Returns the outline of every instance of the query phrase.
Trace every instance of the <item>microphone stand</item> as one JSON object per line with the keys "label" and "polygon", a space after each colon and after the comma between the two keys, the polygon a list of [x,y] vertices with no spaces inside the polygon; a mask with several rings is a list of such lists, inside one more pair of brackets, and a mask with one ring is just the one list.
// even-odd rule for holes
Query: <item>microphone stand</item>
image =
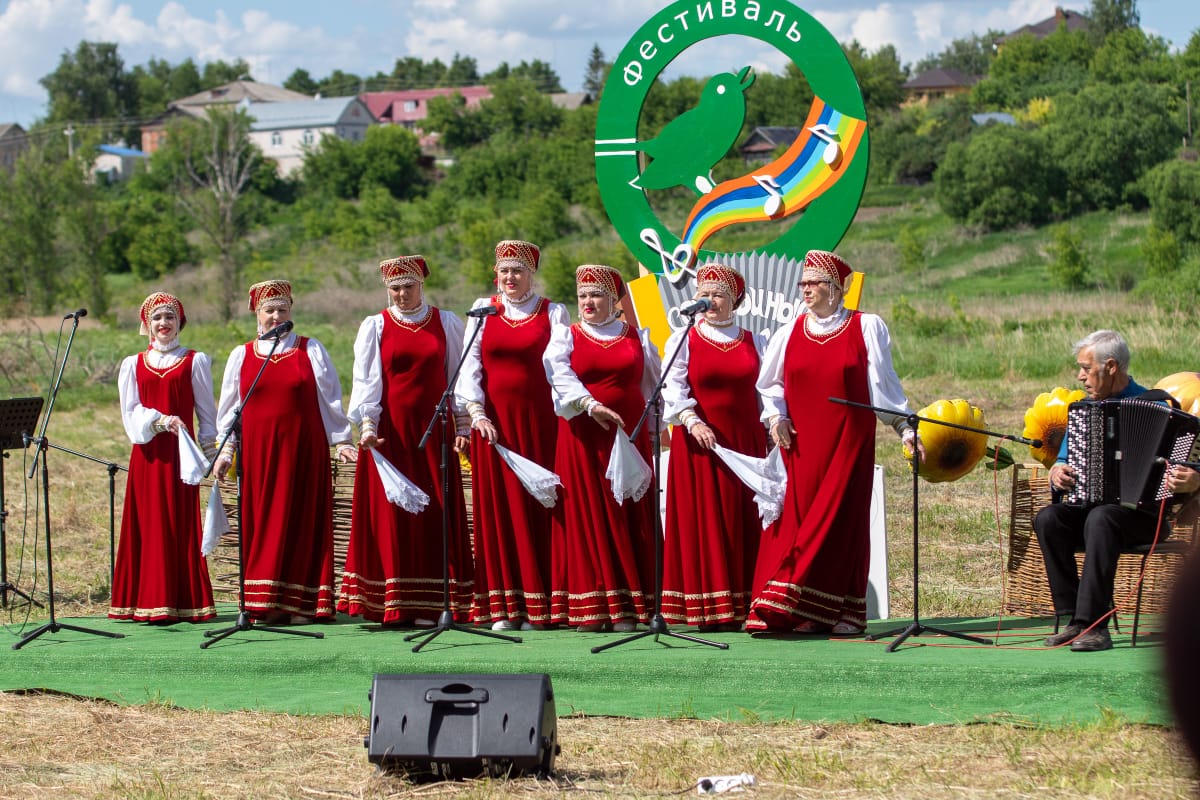
{"label": "microphone stand", "polygon": [[[234,412],[234,418],[217,448],[218,454],[233,435],[234,461],[236,465],[236,512],[238,524],[238,574],[239,612],[233,625],[222,629],[204,632],[208,640],[201,643],[200,648],[205,649],[236,632],[253,630],[322,639],[324,633],[276,627],[256,624],[245,608],[245,535],[242,491],[244,468],[241,449],[243,440],[242,433],[242,417],[244,409],[263,373],[279,345],[283,332],[273,336],[270,351],[263,360],[253,380]],[[216,461],[215,457],[206,470],[205,476],[211,474]]]}
{"label": "microphone stand", "polygon": [[[919,477],[920,456],[915,448],[919,437],[919,423],[924,422],[992,436],[1000,439],[1040,447],[1039,441],[925,417],[912,413],[905,417],[916,435],[912,464],[912,530],[913,552],[913,619],[910,624],[885,632],[873,634],[864,637],[868,642],[891,636],[897,636],[886,648],[886,652],[894,652],[907,638],[929,632],[986,645],[993,644],[992,640],[932,626],[925,625],[920,621],[919,610]],[[829,401],[849,406],[897,416],[903,416],[890,409],[830,396]]]}
{"label": "microphone stand", "polygon": [[18,649],[47,632],[54,633],[64,629],[112,638],[124,638],[124,634],[97,630],[58,622],[55,615],[55,607],[49,491],[49,478],[47,456],[49,445],[46,433],[54,405],[69,356],[75,334],[79,324],[79,315],[72,315],[73,325],[57,375],[52,387],[46,413],[43,417],[41,431],[37,437],[25,437],[26,444],[33,441],[36,445],[32,465],[28,476],[31,480],[37,470],[39,455],[41,462],[41,470],[44,510],[44,528],[46,544],[47,587],[49,621],[27,634],[13,645],[13,649]]}
{"label": "microphone stand", "polygon": [[478,323],[474,326],[445,389],[417,446],[418,451],[424,449],[439,419],[443,422],[440,450],[442,547],[443,575],[443,609],[435,626],[431,629],[419,631],[404,637],[405,642],[421,640],[411,650],[416,653],[444,632],[452,630],[517,643],[523,642],[521,637],[460,625],[455,622],[450,606],[449,564],[450,492],[449,442],[451,438],[450,422],[451,416],[450,401],[459,373],[474,340],[482,330],[485,318],[480,318]]}
{"label": "microphone stand", "polygon": [[[730,646],[726,643],[712,641],[691,635],[672,632],[661,612],[663,584],[664,556],[662,517],[659,507],[661,460],[661,394],[670,367],[679,353],[678,346],[662,369],[659,381],[647,402],[630,439],[636,440],[652,408],[654,412],[654,424],[652,430],[652,451],[654,464],[652,484],[654,503],[655,575],[654,611],[646,630],[637,632],[619,640],[590,648],[593,654],[650,636],[654,636],[656,643],[661,635],[726,650]],[[690,314],[682,336],[687,337],[696,322],[695,314]]]}
{"label": "microphone stand", "polygon": [[110,536],[110,592],[115,576],[115,477],[118,471],[128,472],[127,468],[116,463],[55,444],[47,443],[48,447],[106,466],[108,477]]}

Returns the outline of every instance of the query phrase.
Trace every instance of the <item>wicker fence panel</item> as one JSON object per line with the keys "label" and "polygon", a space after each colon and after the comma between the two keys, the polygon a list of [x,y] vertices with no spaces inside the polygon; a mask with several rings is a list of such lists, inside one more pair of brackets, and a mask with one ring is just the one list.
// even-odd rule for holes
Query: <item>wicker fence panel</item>
{"label": "wicker fence panel", "polygon": [[[238,592],[238,526],[236,516],[236,501],[233,484],[223,484],[224,500],[230,531],[224,535],[216,550],[207,558],[214,592],[219,599],[236,601]],[[335,576],[335,585],[340,588],[341,576],[345,561],[350,533],[355,473],[355,465],[342,463],[331,457],[333,484],[333,521]],[[471,473],[465,466],[462,470],[463,485],[466,496],[468,529],[473,532],[473,517],[471,499]],[[207,497],[212,485],[212,478],[205,478],[201,485],[201,497]]]}

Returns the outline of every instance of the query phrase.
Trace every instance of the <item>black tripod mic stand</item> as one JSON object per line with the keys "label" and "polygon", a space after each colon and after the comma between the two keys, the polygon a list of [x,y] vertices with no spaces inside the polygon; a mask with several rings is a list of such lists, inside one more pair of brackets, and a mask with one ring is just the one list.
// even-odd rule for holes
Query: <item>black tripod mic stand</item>
{"label": "black tripod mic stand", "polygon": [[27,634],[13,645],[13,649],[19,649],[34,639],[46,633],[56,633],[61,630],[68,630],[113,638],[124,638],[123,634],[92,629],[58,622],[55,615],[52,544],[49,493],[49,478],[47,456],[50,446],[46,433],[76,331],[79,324],[79,315],[72,315],[73,325],[50,397],[39,436],[26,438],[26,443],[31,442],[37,444],[28,478],[32,478],[37,469],[40,456],[44,511],[44,524],[46,545],[47,603],[49,621]]}
{"label": "black tripod mic stand", "polygon": [[452,630],[517,643],[521,643],[523,638],[462,625],[455,622],[450,606],[449,562],[450,510],[450,487],[449,444],[452,437],[450,402],[459,373],[474,340],[482,330],[486,316],[497,312],[492,311],[479,319],[463,349],[458,362],[437,405],[417,448],[423,450],[440,419],[441,425],[440,461],[442,513],[443,608],[435,627],[404,636],[404,642],[419,641],[411,650],[415,653],[443,633]]}
{"label": "black tripod mic stand", "polygon": [[[286,330],[272,336],[271,348],[234,413],[234,419],[217,449],[218,455],[232,436],[235,450],[234,461],[236,465],[236,510],[238,525],[238,556],[239,612],[234,625],[218,630],[205,632],[206,640],[199,645],[202,650],[235,633],[253,630],[323,639],[323,633],[256,624],[246,609],[245,598],[245,535],[242,494],[244,467],[241,455],[242,437],[242,417],[244,409]],[[206,475],[211,474],[216,458],[209,465]]]}
{"label": "black tripod mic stand", "polygon": [[[907,638],[929,632],[985,645],[993,644],[992,640],[932,626],[921,624],[919,613],[919,478],[920,458],[916,448],[919,437],[919,424],[923,422],[982,434],[1035,447],[1042,446],[1038,441],[925,417],[912,413],[905,417],[915,434],[912,464],[912,531],[913,553],[913,621],[907,625],[885,632],[865,636],[865,640],[872,641],[891,636],[897,636],[886,648],[886,652],[894,652]],[[894,409],[884,408],[839,398],[830,397],[828,401],[896,416],[903,416],[896,413]]]}
{"label": "black tripod mic stand", "polygon": [[[630,439],[636,440],[651,411],[654,415],[652,431],[653,475],[652,489],[654,502],[655,576],[654,611],[646,630],[637,632],[619,640],[590,648],[593,654],[653,635],[657,643],[661,635],[728,650],[728,643],[712,641],[691,635],[671,631],[661,612],[664,562],[664,535],[659,504],[661,460],[661,394],[669,369],[680,351],[677,347],[661,371],[660,378],[645,407]],[[696,322],[696,314],[690,314],[682,337],[687,337]]]}

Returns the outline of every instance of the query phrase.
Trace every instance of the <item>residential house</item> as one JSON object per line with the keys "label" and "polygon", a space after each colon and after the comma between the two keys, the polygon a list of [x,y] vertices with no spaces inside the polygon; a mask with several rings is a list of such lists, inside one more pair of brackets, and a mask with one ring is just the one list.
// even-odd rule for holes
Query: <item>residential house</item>
{"label": "residential house", "polygon": [[746,165],[765,164],[773,160],[779,148],[788,148],[800,134],[801,129],[797,127],[756,127],[738,148]]}
{"label": "residential house", "polygon": [[1089,18],[1078,12],[1064,9],[1059,6],[1055,8],[1054,16],[1033,24],[1027,25],[1002,36],[995,40],[996,49],[1001,48],[1004,43],[1018,36],[1029,35],[1039,39],[1045,38],[1063,26],[1070,32],[1088,30],[1090,26]]}
{"label": "residential house", "polygon": [[903,86],[906,96],[905,104],[926,104],[949,96],[967,93],[978,80],[979,76],[970,76],[958,70],[937,68],[923,72],[907,81]]}
{"label": "residential house", "polygon": [[260,149],[265,157],[275,162],[281,176],[289,176],[300,168],[306,151],[317,146],[323,136],[333,136],[353,142],[363,141],[368,127],[379,122],[361,98],[351,97],[309,99],[287,102],[247,103],[244,107],[251,120],[250,138]]}
{"label": "residential house", "polygon": [[28,135],[18,123],[0,123],[0,167],[12,172],[20,155],[28,148]]}
{"label": "residential house", "polygon": [[92,174],[110,183],[122,182],[128,180],[139,166],[144,164],[148,156],[144,151],[120,145],[101,144],[96,147],[99,153],[92,166]]}
{"label": "residential house", "polygon": [[427,117],[429,101],[436,97],[448,97],[457,93],[465,99],[467,109],[478,110],[481,102],[492,97],[491,90],[486,86],[462,86],[382,92],[367,92],[359,96],[381,124],[399,124],[421,136],[421,122]]}
{"label": "residential house", "polygon": [[184,117],[203,118],[209,109],[215,107],[232,107],[244,102],[261,103],[287,102],[309,100],[310,96],[277,86],[249,80],[238,80],[182,98],[170,102],[166,111],[141,128],[141,147],[144,152],[151,153],[158,149],[165,137],[167,125],[174,119]]}

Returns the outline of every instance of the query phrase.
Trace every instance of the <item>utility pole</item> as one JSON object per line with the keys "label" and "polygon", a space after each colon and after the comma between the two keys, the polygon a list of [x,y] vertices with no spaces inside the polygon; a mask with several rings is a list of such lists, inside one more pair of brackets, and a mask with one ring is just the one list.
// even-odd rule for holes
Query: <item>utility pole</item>
{"label": "utility pole", "polygon": [[69,124],[63,131],[64,135],[68,137],[68,152],[69,158],[73,156],[73,135],[75,130],[71,124]]}

